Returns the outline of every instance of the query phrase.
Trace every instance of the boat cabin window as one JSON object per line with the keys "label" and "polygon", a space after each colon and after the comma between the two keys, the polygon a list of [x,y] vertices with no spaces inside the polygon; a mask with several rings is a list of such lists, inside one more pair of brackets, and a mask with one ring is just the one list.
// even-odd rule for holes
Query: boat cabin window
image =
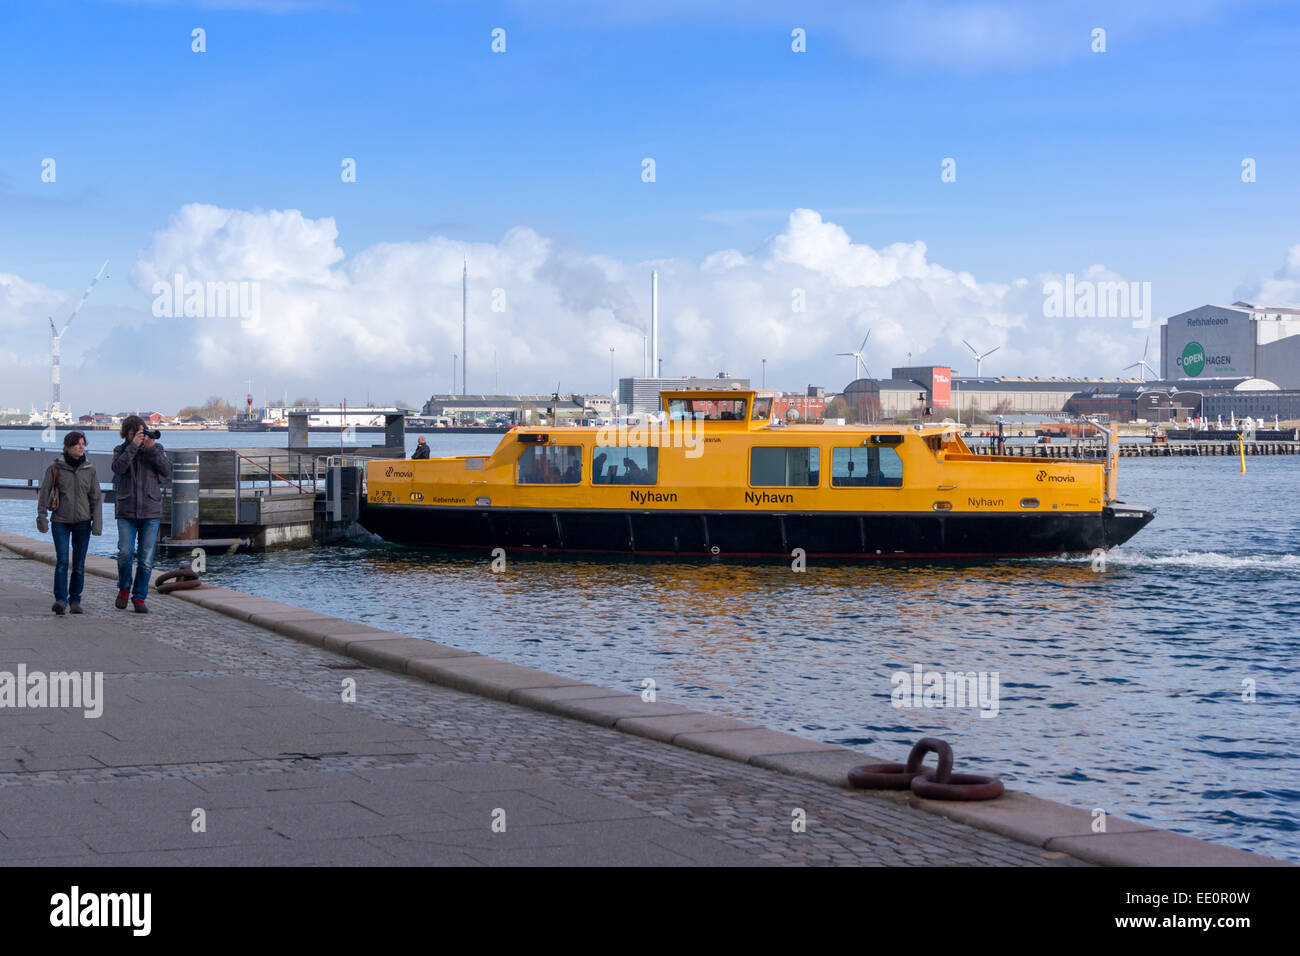
{"label": "boat cabin window", "polygon": [[753,404],[753,411],[751,416],[751,420],[762,421],[770,420],[773,401],[772,397],[756,397]]}
{"label": "boat cabin window", "polygon": [[658,456],[659,449],[655,447],[633,447],[625,446],[597,446],[593,449],[592,484],[649,485],[657,484]]}
{"label": "boat cabin window", "polygon": [[744,421],[746,400],[742,398],[736,399],[691,399],[673,398],[668,401],[669,419],[674,421],[693,419],[701,421]]}
{"label": "boat cabin window", "polygon": [[819,463],[820,449],[816,447],[776,447],[754,446],[751,451],[751,465],[750,484],[754,486],[817,486],[820,481]]}
{"label": "boat cabin window", "polygon": [[575,484],[581,482],[582,446],[530,445],[524,448],[518,460],[517,484]]}
{"label": "boat cabin window", "polygon": [[856,446],[852,447],[837,447],[832,449],[832,470],[831,483],[833,487],[859,486],[882,487],[902,487],[902,461],[895,449],[888,446]]}

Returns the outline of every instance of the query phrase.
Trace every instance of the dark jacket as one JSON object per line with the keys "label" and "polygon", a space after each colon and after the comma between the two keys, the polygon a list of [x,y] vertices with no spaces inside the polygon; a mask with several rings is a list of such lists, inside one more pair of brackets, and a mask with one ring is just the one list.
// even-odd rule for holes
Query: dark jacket
{"label": "dark jacket", "polygon": [[161,518],[162,480],[171,478],[172,466],[161,443],[149,450],[128,441],[114,448],[112,463],[116,496],[115,513],[117,517],[137,519]]}
{"label": "dark jacket", "polygon": [[418,445],[412,456],[412,460],[417,460],[428,459],[430,456],[430,449],[428,443],[422,445]]}
{"label": "dark jacket", "polygon": [[64,523],[75,523],[91,521],[93,533],[98,534],[102,532],[102,495],[96,471],[87,458],[75,470],[61,453],[47,468],[42,479],[38,495],[38,520],[43,519],[50,508],[50,500],[55,484],[54,473],[57,465],[58,506],[49,514],[53,521]]}

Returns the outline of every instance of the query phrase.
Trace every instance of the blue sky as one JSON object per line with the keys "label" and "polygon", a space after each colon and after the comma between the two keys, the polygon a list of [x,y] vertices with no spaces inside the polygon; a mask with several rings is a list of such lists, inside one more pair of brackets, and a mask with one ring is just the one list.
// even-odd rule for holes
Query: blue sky
{"label": "blue sky", "polygon": [[[1300,58],[1300,12],[1293,3],[1062,4],[752,4],[704,1],[625,6],[590,3],[86,3],[0,6],[0,271],[74,298],[105,256],[115,265],[87,307],[80,344],[113,361],[113,331],[148,328],[150,296],[131,280],[131,266],[187,203],[242,211],[297,210],[309,220],[332,218],[344,257],[431,238],[495,245],[520,225],[575,255],[616,260],[633,270],[658,259],[698,263],[722,249],[757,257],[797,208],[812,209],[870,248],[923,241],[929,261],[987,284],[1103,266],[1126,279],[1152,282],[1158,316],[1248,293],[1279,271],[1300,237],[1300,133],[1294,65]],[[816,318],[852,339],[861,324],[848,312]],[[791,373],[790,388],[819,373],[811,357]],[[233,392],[210,366],[195,366],[216,391]],[[341,158],[357,159],[357,183],[340,182]],[[419,375],[400,373],[407,398],[421,397]],[[57,183],[40,182],[42,158],[57,159]],[[790,30],[806,29],[808,52],[792,53]],[[347,385],[385,381],[381,362]],[[492,54],[490,31],[506,29],[507,53]],[[207,53],[190,52],[194,27],[206,29]],[[1258,181],[1241,182],[1242,158],[1256,159]],[[642,157],[655,158],[657,182],[641,182]],[[1106,53],[1089,51],[1094,27],[1106,29]],[[940,182],[940,162],[957,162],[957,182]],[[1114,375],[1117,368],[1063,368],[1051,371]],[[26,403],[24,395],[0,394],[0,405]],[[1034,368],[993,368],[985,371],[1033,375]],[[181,390],[158,390],[157,402],[181,397]],[[590,316],[581,335],[601,337]]]}

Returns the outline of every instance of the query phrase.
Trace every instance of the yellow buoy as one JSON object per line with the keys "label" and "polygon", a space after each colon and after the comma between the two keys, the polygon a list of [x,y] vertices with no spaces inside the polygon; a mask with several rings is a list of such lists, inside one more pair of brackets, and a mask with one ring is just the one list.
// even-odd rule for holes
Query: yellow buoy
{"label": "yellow buoy", "polygon": [[1239,446],[1241,470],[1242,475],[1246,473],[1246,466],[1244,452],[1244,434],[1238,434],[1239,442]]}

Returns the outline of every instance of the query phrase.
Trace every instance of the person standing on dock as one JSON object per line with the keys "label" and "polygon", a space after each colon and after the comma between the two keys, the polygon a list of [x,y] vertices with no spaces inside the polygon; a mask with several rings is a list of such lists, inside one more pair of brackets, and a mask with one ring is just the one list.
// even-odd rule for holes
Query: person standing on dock
{"label": "person standing on dock", "polygon": [[[49,465],[42,479],[39,491],[37,525],[39,531],[52,533],[56,554],[53,612],[58,615],[82,613],[81,600],[84,583],[84,566],[90,536],[102,534],[102,495],[97,474],[86,456],[86,437],[81,431],[71,431],[64,436],[62,454]],[[47,510],[52,521],[46,519]]]}
{"label": "person standing on dock", "polygon": [[412,460],[417,460],[428,459],[430,456],[430,449],[424,437],[420,436],[417,442],[417,447],[412,456]]}
{"label": "person standing on dock", "polygon": [[[150,432],[139,415],[130,415],[122,422],[120,435],[126,440],[114,449],[112,463],[115,492],[115,511],[118,529],[118,595],[114,605],[119,609],[125,609],[129,597],[136,613],[148,613],[146,600],[157,542],[161,513],[161,480],[171,477],[172,466],[162,445],[157,442],[158,432]],[[134,585],[132,581],[133,560],[135,564]]]}

